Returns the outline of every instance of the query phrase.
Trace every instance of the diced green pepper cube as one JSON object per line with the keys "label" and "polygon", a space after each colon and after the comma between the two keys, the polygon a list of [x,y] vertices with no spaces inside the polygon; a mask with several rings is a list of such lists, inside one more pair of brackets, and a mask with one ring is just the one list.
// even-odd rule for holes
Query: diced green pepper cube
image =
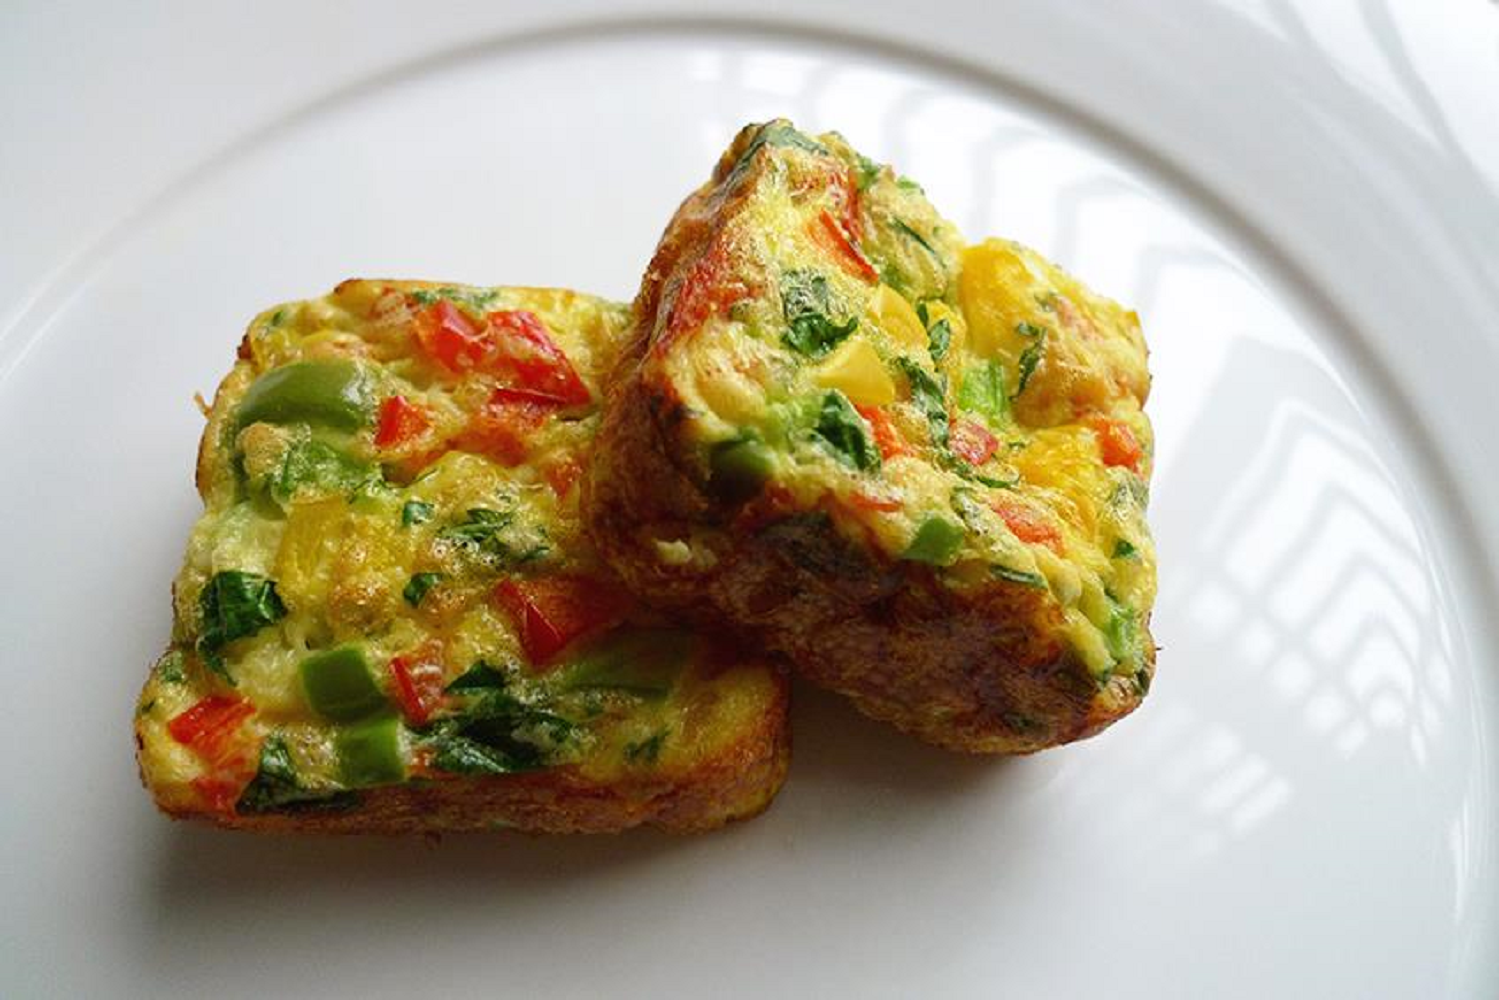
{"label": "diced green pepper cube", "polygon": [[1004,370],[999,360],[992,360],[969,367],[964,373],[958,394],[958,405],[962,409],[980,416],[992,428],[998,429],[1007,421],[1009,413],[1009,402],[1005,391]]}
{"label": "diced green pepper cube", "polygon": [[935,565],[944,565],[951,560],[963,543],[966,534],[961,526],[941,516],[929,515],[920,524],[910,544],[902,555],[904,559]]}
{"label": "diced green pepper cube", "polygon": [[284,423],[304,422],[352,431],[368,425],[373,420],[374,394],[368,377],[359,365],[351,361],[302,361],[275,368],[263,375],[252,384],[240,402],[236,415],[237,424],[242,427],[255,422]]}
{"label": "diced green pepper cube", "polygon": [[755,496],[773,473],[773,463],[769,449],[759,441],[748,437],[715,444],[710,454],[710,490],[717,498],[730,503],[741,502]]}
{"label": "diced green pepper cube", "polygon": [[667,628],[623,629],[606,637],[588,650],[570,666],[561,684],[568,689],[606,689],[621,690],[647,697],[660,697],[668,693],[697,649],[697,640],[691,632]]}
{"label": "diced green pepper cube", "polygon": [[1137,617],[1134,611],[1127,606],[1111,599],[1112,607],[1110,617],[1104,632],[1105,642],[1112,657],[1119,662],[1131,661],[1136,657],[1138,642]]}
{"label": "diced green pepper cube", "polygon": [[302,660],[299,668],[303,689],[310,706],[321,715],[334,721],[343,722],[358,720],[384,708],[387,702],[375,681],[364,653],[355,646],[344,646],[312,654]]}
{"label": "diced green pepper cube", "polygon": [[399,719],[391,714],[366,720],[343,728],[335,738],[341,780],[348,787],[363,787],[401,782],[406,778],[406,768],[401,745],[401,725]]}

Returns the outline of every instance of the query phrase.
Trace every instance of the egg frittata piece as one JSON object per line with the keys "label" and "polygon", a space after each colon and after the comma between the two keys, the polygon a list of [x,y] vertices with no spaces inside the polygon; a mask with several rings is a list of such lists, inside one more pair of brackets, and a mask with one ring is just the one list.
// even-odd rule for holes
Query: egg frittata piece
{"label": "egg frittata piece", "polygon": [[915,183],[859,155],[836,133],[814,137],[778,120],[741,131],[709,180],[683,203],[662,238],[635,303],[639,330],[617,371],[585,489],[583,515],[596,544],[637,595],[754,634],[810,678],[850,697],[861,710],[935,744],[966,751],[1024,753],[1088,736],[1132,710],[1150,687],[1155,651],[1148,624],[1155,591],[1154,551],[1144,519],[1153,437],[1142,408],[1149,385],[1145,346],[1135,314],[1094,293],[1035,253],[1002,240],[967,246]]}
{"label": "egg frittata piece", "polygon": [[579,478],[599,421],[599,383],[631,332],[630,309],[564,290],[456,287],[414,282],[349,281],[324,298],[272,308],[254,319],[209,411],[196,469],[204,506],[175,585],[172,643],[147,680],[134,719],[143,781],[165,813],[251,829],[400,832],[503,828],[543,831],[612,831],[644,823],[679,832],[708,829],[765,809],[784,777],[789,755],[785,679],[777,668],[705,632],[676,626],[638,605],[588,545],[578,517]]}

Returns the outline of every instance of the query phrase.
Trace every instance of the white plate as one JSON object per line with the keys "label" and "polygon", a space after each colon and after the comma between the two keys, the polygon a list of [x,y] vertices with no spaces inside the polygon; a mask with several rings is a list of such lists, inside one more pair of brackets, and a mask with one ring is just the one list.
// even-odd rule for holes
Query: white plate
{"label": "white plate", "polygon": [[[1493,373],[1499,146],[1491,132],[1498,29],[1489,9],[1450,10],[1446,22],[1369,5],[1240,3],[1186,6],[1017,4],[889,42],[909,4],[813,9],[801,27],[554,13],[488,11],[468,20],[353,7],[247,21],[226,8],[144,18],[101,10],[86,29],[45,8],[13,13],[0,41],[7,117],[0,315],[0,545],[7,569],[0,619],[7,735],[0,863],[0,991],[8,995],[488,994],[565,996],[1499,996],[1494,589]],[[1153,350],[1158,467],[1152,512],[1161,554],[1159,681],[1143,709],[1093,741],[1028,759],[980,762],[920,747],[811,690],[797,690],[795,769],[765,818],[703,838],[365,840],[261,839],[167,824],[138,789],[128,730],[135,691],[169,627],[167,588],[198,505],[188,479],[200,422],[190,395],[213,388],[248,317],[273,300],[314,295],[350,274],[563,284],[627,297],[667,215],[742,122],[783,113],[896,163],[972,236],[997,232],[1029,242],[1141,312]]]}

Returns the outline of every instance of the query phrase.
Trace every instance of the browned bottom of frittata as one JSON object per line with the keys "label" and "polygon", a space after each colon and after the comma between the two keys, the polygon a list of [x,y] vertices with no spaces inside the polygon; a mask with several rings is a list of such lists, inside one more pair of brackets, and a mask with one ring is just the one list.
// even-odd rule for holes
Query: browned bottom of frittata
{"label": "browned bottom of frittata", "polygon": [[199,453],[197,483],[205,505],[174,587],[175,621],[171,646],[152,671],[138,703],[135,728],[142,777],[163,812],[239,829],[347,832],[432,832],[491,829],[605,832],[646,824],[681,832],[709,829],[764,810],[784,779],[789,756],[786,679],[777,667],[704,632],[676,626],[634,601],[588,543],[578,521],[578,481],[598,421],[598,384],[630,329],[629,309],[563,290],[473,288],[395,281],[350,281],[322,299],[276,307],[252,321],[235,367],[216,393]]}

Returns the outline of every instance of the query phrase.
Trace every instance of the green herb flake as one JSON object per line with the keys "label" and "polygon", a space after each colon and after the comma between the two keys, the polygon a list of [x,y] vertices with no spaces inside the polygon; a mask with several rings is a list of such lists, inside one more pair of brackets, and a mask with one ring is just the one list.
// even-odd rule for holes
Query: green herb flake
{"label": "green herb flake", "polygon": [[432,289],[419,289],[411,292],[411,299],[417,304],[424,307],[433,305],[444,300],[466,307],[470,311],[481,314],[489,310],[499,297],[498,291],[491,289],[467,289],[448,286]]}
{"label": "green herb flake", "polygon": [[418,607],[428,592],[444,579],[444,574],[436,572],[423,572],[412,575],[403,590],[403,596],[407,603],[414,607]]}
{"label": "green herb flake", "polygon": [[990,565],[990,574],[999,579],[1037,589],[1047,589],[1046,579],[1038,573],[1019,570],[1000,565]]}
{"label": "green herb flake", "polygon": [[814,435],[829,447],[841,462],[863,471],[877,471],[881,465],[880,454],[866,430],[865,423],[843,392],[832,390],[823,397],[817,423],[813,430]]}
{"label": "green herb flake", "polygon": [[902,175],[897,177],[896,184],[901,190],[924,195],[925,193],[920,184],[906,176]]}
{"label": "green herb flake", "polygon": [[1024,392],[1040,362],[1045,348],[1045,339],[1044,333],[1023,350],[1018,361],[1018,385],[1013,398],[1017,397]]}
{"label": "green herb flake", "polygon": [[277,593],[275,582],[256,574],[239,571],[225,571],[217,574],[208,581],[199,597],[201,620],[197,649],[209,668],[231,685],[235,684],[219,651],[232,641],[254,635],[262,628],[283,619],[288,611]]}
{"label": "green herb flake", "polygon": [[409,500],[403,505],[401,513],[401,523],[404,528],[430,521],[434,513],[434,505],[420,500]]}
{"label": "green herb flake", "polygon": [[857,164],[856,173],[856,187],[861,192],[867,191],[874,184],[881,174],[882,166],[861,154],[855,153]]}
{"label": "green herb flake", "polygon": [[181,650],[172,650],[162,657],[158,662],[155,668],[155,673],[159,682],[167,684],[180,684],[185,682],[184,655]]}
{"label": "green herb flake", "polygon": [[1044,336],[1046,331],[1044,327],[1028,322],[1022,321],[1016,325],[1015,329],[1016,333],[1029,338],[1039,338]]}
{"label": "green herb flake", "polygon": [[276,812],[339,810],[350,808],[358,804],[358,795],[348,791],[308,789],[301,780],[284,739],[277,734],[266,738],[262,746],[256,775],[245,788],[235,806],[237,812],[249,814]]}
{"label": "green herb flake", "polygon": [[438,539],[460,548],[494,568],[502,569],[511,568],[542,558],[551,550],[543,535],[540,541],[531,538],[529,545],[520,544],[528,540],[511,533],[514,520],[513,512],[473,507],[467,511],[464,520],[439,530]]}
{"label": "green herb flake", "polygon": [[920,365],[908,358],[901,357],[896,359],[896,363],[905,376],[910,388],[911,400],[927,419],[933,444],[941,449],[947,447],[949,436],[949,415],[946,407],[944,386],[939,376],[935,376]]}
{"label": "green herb flake", "polygon": [[662,746],[670,730],[663,729],[654,733],[646,739],[627,743],[624,749],[624,756],[629,763],[654,765],[658,760]]}
{"label": "green herb flake", "polygon": [[280,468],[267,479],[267,486],[272,496],[284,504],[300,493],[309,491],[319,494],[343,493],[351,495],[384,481],[374,466],[358,461],[339,449],[318,440],[296,442],[287,452]]}
{"label": "green herb flake", "polygon": [[446,686],[445,693],[456,694],[489,691],[503,691],[508,685],[507,676],[502,670],[481,659],[475,662],[462,674]]}
{"label": "green herb flake", "polygon": [[929,351],[934,361],[941,362],[947,353],[951,344],[952,332],[949,320],[943,318],[927,328]]}
{"label": "green herb flake", "polygon": [[1126,539],[1121,538],[1117,539],[1112,554],[1112,558],[1117,559],[1125,559],[1134,557],[1137,552],[1136,547]]}
{"label": "green herb flake", "polygon": [[144,716],[150,713],[157,703],[157,699],[152,699],[140,705],[138,709],[138,715]]}
{"label": "green herb flake", "polygon": [[731,171],[731,176],[743,170],[757,154],[765,147],[793,148],[825,155],[831,155],[828,149],[811,137],[799,131],[785,121],[775,121],[759,127],[758,131],[746,146]]}
{"label": "green herb flake", "polygon": [[935,258],[939,255],[928,239],[907,223],[896,217],[892,217],[891,221],[894,228],[901,233],[918,244]]}
{"label": "green herb flake", "polygon": [[783,314],[788,326],[782,337],[783,342],[794,351],[815,360],[823,358],[857,329],[857,319],[852,316],[840,325],[829,318],[831,296],[826,276],[809,270],[789,270],[782,275],[780,286]]}

